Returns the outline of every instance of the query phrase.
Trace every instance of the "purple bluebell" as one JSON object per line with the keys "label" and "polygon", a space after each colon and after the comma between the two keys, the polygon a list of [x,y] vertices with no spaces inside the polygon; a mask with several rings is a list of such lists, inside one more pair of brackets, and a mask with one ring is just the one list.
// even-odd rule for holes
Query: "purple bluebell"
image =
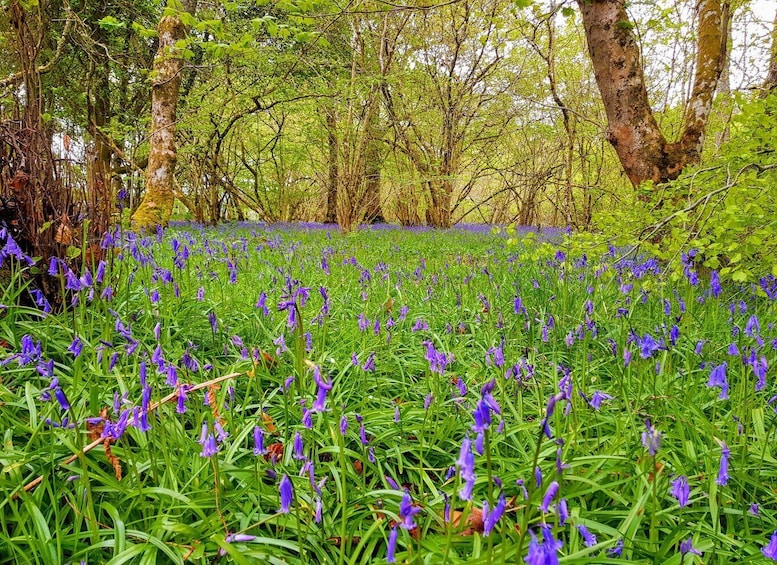
{"label": "purple bluebell", "polygon": [[580,524],[577,527],[577,528],[583,540],[585,547],[591,547],[596,545],[597,541],[596,536],[589,531],[584,525]]}
{"label": "purple bluebell", "polygon": [[215,437],[212,433],[211,433],[206,435],[206,436],[202,442],[202,450],[199,456],[203,457],[210,458],[218,453],[218,448]]}
{"label": "purple bluebell", "polygon": [[722,290],[720,280],[720,276],[717,270],[713,270],[710,275],[710,289],[712,296],[717,298],[721,294]]}
{"label": "purple bluebell", "polygon": [[281,479],[279,486],[280,506],[279,512],[286,514],[290,513],[291,506],[293,502],[293,495],[294,495],[292,482],[286,474],[284,474]]}
{"label": "purple bluebell", "polygon": [[264,444],[264,435],[263,431],[259,426],[255,426],[253,433],[254,445],[253,454],[257,456],[263,455],[265,451]]}
{"label": "purple bluebell", "polygon": [[218,420],[214,422],[214,429],[216,433],[216,437],[219,443],[223,443],[227,439],[229,435],[224,429],[221,423]]}
{"label": "purple bluebell", "polygon": [[697,549],[693,547],[693,538],[690,537],[680,543],[679,549],[681,554],[684,555],[689,554],[701,556],[702,552]]}
{"label": "purple bluebell", "polygon": [[255,540],[256,536],[245,534],[230,534],[226,536],[225,540],[227,543],[242,542],[249,542]]}
{"label": "purple bluebell", "polygon": [[398,535],[398,528],[395,526],[391,528],[389,536],[386,559],[387,563],[395,563],[396,561],[395,555],[397,539]]}
{"label": "purple bluebell", "polygon": [[504,492],[501,492],[497,502],[493,509],[489,510],[487,501],[484,501],[483,506],[483,519],[484,523],[483,536],[489,536],[491,532],[505,511],[506,503]]}
{"label": "purple bluebell", "polygon": [[73,354],[73,357],[76,358],[81,354],[83,347],[83,343],[77,335],[73,340],[68,348],[68,351]]}
{"label": "purple bluebell", "polygon": [[679,476],[678,478],[671,482],[671,495],[676,498],[681,508],[686,506],[689,501],[690,488],[688,482],[687,477],[683,476]]}
{"label": "purple bluebell", "polygon": [[316,497],[316,500],[314,514],[314,519],[317,524],[320,524],[322,520],[323,503],[321,497]]}
{"label": "purple bluebell", "polygon": [[371,352],[367,359],[361,368],[366,372],[375,372],[376,368],[375,363],[375,352]]}
{"label": "purple bluebell", "polygon": [[178,386],[177,393],[177,402],[176,413],[182,414],[186,412],[186,404],[188,388],[186,385]]}
{"label": "purple bluebell", "polygon": [[588,402],[590,406],[597,410],[599,410],[603,401],[612,399],[612,396],[602,391],[596,390]]}
{"label": "purple bluebell", "polygon": [[642,433],[642,443],[644,447],[648,448],[650,455],[654,457],[660,448],[661,438],[661,433],[653,427],[649,418],[645,423],[647,430]]}
{"label": "purple bluebell", "polygon": [[325,411],[326,400],[328,391],[332,390],[333,386],[332,383],[328,383],[322,378],[320,370],[318,366],[314,366],[313,372],[314,380],[318,388],[317,392],[317,396],[312,406],[312,412],[321,412]]}
{"label": "purple bluebell", "polygon": [[721,391],[718,399],[727,399],[728,397],[729,386],[727,381],[726,374],[727,363],[725,362],[712,368],[709,379],[707,383],[707,387],[720,387]]}
{"label": "purple bluebell", "polygon": [[294,436],[293,441],[293,447],[294,455],[295,459],[301,460],[305,459],[304,452],[304,445],[301,433],[297,431]]}
{"label": "purple bluebell", "polygon": [[63,411],[67,411],[70,410],[70,404],[63,390],[58,386],[54,390],[55,397],[60,406]]}
{"label": "purple bluebell", "polygon": [[476,478],[475,471],[475,458],[472,452],[470,439],[468,437],[463,440],[460,451],[459,457],[456,462],[463,484],[459,492],[459,497],[463,500],[472,500],[472,494]]}
{"label": "purple bluebell", "polygon": [[531,540],[529,544],[528,553],[524,560],[529,565],[556,565],[559,563],[558,556],[558,552],[564,543],[553,538],[552,529],[548,526],[541,526],[543,538],[541,543],[532,530],[531,535]]}
{"label": "purple bluebell", "polygon": [[564,526],[569,518],[569,514],[567,502],[565,498],[561,498],[556,506],[556,511],[558,518],[560,526]]}
{"label": "purple bluebell", "polygon": [[726,443],[721,441],[720,443],[721,447],[721,455],[718,475],[716,479],[716,484],[723,486],[727,485],[729,478],[729,466],[730,450]]}
{"label": "purple bluebell", "polygon": [[405,492],[399,506],[399,516],[401,519],[400,526],[407,530],[412,530],[417,526],[412,518],[422,510],[419,507],[415,506],[411,497],[408,492]]}
{"label": "purple bluebell", "polygon": [[559,483],[553,480],[547,488],[541,504],[540,509],[543,513],[547,513],[551,504],[556,496],[559,490]]}
{"label": "purple bluebell", "polygon": [[347,417],[344,413],[341,417],[340,422],[340,431],[341,435],[345,435],[347,431],[348,427],[348,419]]}
{"label": "purple bluebell", "polygon": [[751,360],[748,360],[748,364],[750,365],[757,380],[755,387],[755,391],[762,391],[766,386],[766,375],[768,368],[768,363],[765,356],[756,357],[754,353]]}
{"label": "purple bluebell", "polygon": [[747,336],[752,338],[760,335],[760,324],[757,315],[753,314],[748,320],[745,329],[745,333]]}
{"label": "purple bluebell", "polygon": [[760,549],[764,556],[777,562],[777,529],[772,535],[768,544]]}
{"label": "purple bluebell", "polygon": [[614,546],[607,551],[607,555],[611,557],[617,557],[617,558],[621,557],[624,546],[623,538],[619,538]]}
{"label": "purple bluebell", "polygon": [[656,341],[650,333],[646,333],[643,337],[636,336],[637,347],[638,346],[640,350],[640,356],[644,359],[652,357],[654,353],[663,348],[662,344]]}

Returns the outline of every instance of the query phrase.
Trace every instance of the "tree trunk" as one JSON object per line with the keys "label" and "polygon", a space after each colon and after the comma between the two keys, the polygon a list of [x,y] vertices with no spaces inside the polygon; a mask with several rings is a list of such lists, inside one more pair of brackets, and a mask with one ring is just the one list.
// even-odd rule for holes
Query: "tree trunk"
{"label": "tree trunk", "polygon": [[659,128],[649,104],[639,48],[625,9],[625,0],[577,0],[582,15],[589,51],[608,120],[608,139],[615,149],[626,175],[635,186],[644,181],[663,182],[676,178],[684,168],[699,161],[707,122],[725,56],[725,34],[722,28],[724,5],[728,6],[728,0],[699,0],[697,7],[698,15],[698,37],[695,79],[692,94],[686,107],[683,130],[679,140],[671,143],[666,140]]}
{"label": "tree trunk", "polygon": [[776,12],[771,34],[771,50],[769,62],[769,66],[766,79],[763,86],[761,97],[764,98],[773,90],[777,89],[777,12]]}
{"label": "tree trunk", "polygon": [[171,216],[174,202],[174,175],[177,158],[175,135],[176,131],[176,113],[184,61],[176,43],[186,37],[186,27],[178,15],[167,15],[161,18],[157,28],[159,40],[158,50],[154,62],[154,76],[152,86],[151,131],[149,157],[144,198],[132,217],[132,224],[135,229],[148,229],[167,224]]}
{"label": "tree trunk", "polygon": [[93,71],[96,75],[92,81],[92,91],[88,99],[88,122],[87,127],[93,142],[93,150],[88,168],[87,184],[88,202],[88,215],[94,221],[102,220],[103,225],[97,227],[100,233],[107,231],[111,208],[111,166],[112,150],[107,142],[103,129],[110,121],[110,98],[109,71],[107,64],[95,66]]}
{"label": "tree trunk", "polygon": [[334,224],[337,220],[337,200],[339,169],[338,168],[338,141],[336,116],[334,107],[328,107],[326,110],[326,126],[328,139],[329,159],[329,163],[327,185],[327,205],[325,222]]}
{"label": "tree trunk", "polygon": [[[364,151],[365,167],[365,185],[364,189],[365,211],[364,215],[367,222],[374,223],[384,222],[380,190],[381,186],[381,166],[382,160],[379,124],[380,115],[377,108],[369,114],[369,121],[366,125],[367,131],[366,146]],[[377,97],[377,91],[374,96]]]}

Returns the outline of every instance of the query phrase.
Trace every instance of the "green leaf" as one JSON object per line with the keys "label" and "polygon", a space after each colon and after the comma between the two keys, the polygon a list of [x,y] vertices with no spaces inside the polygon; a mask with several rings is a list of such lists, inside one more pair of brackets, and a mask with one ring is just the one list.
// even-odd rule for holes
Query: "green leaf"
{"label": "green leaf", "polygon": [[97,21],[97,24],[103,29],[110,32],[116,31],[120,29],[124,29],[126,27],[126,23],[118,20],[118,19],[112,16],[107,16]]}

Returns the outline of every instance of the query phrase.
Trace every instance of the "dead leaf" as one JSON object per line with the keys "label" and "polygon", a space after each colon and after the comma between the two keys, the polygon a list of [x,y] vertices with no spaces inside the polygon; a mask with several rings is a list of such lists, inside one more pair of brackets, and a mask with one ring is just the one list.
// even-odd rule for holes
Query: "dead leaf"
{"label": "dead leaf", "polygon": [[[484,524],[482,510],[474,507],[467,512],[465,524],[468,527],[461,532],[461,535],[472,535],[475,533],[483,533],[484,529]],[[463,516],[463,512],[452,509],[451,522],[454,528],[459,528]]]}

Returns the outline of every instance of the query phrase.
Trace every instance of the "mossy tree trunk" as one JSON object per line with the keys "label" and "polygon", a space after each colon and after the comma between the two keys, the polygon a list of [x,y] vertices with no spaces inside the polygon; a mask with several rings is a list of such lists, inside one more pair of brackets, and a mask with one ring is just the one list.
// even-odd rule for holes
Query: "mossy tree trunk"
{"label": "mossy tree trunk", "polygon": [[[178,43],[186,37],[187,28],[178,14],[170,14],[162,17],[157,27],[159,42],[153,66],[151,115],[152,119],[148,164],[146,172],[145,193],[142,201],[132,217],[132,225],[136,230],[150,229],[167,224],[171,216],[174,202],[174,176],[177,159],[176,137],[176,126],[177,108],[184,64],[182,52]],[[193,12],[196,4],[192,2],[185,6],[187,11]]]}
{"label": "mossy tree trunk", "polygon": [[728,6],[728,0],[699,0],[697,7],[698,21],[696,71],[692,93],[685,110],[683,131],[678,141],[669,142],[661,132],[649,103],[639,46],[625,8],[625,0],[578,0],[596,80],[602,97],[608,121],[608,137],[616,152],[627,176],[635,186],[644,181],[663,182],[676,178],[685,167],[699,162],[706,127],[718,81],[720,77],[726,53],[726,35],[723,27]]}

